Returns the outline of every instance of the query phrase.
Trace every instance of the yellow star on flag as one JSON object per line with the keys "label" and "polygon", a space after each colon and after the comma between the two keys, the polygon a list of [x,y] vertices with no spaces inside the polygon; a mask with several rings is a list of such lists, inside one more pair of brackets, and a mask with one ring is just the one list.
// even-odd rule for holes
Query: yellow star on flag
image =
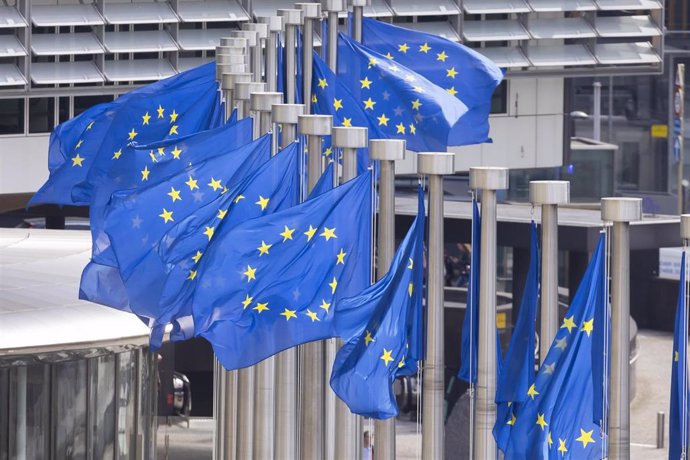
{"label": "yellow star on flag", "polygon": [[149,114],[149,112],[146,112],[142,117],[143,121],[142,125],[149,125],[149,121],[151,117]]}
{"label": "yellow star on flag", "polygon": [[180,159],[180,155],[182,152],[183,151],[176,146],[175,147],[171,153],[174,159]]}
{"label": "yellow star on flag", "polygon": [[437,53],[437,61],[440,61],[445,62],[448,56],[446,55],[445,51],[440,52],[442,53]]}
{"label": "yellow star on flag", "polygon": [[297,318],[296,311],[297,310],[290,310],[286,308],[285,307],[284,312],[283,311],[280,315],[285,317],[287,322],[291,318]]}
{"label": "yellow star on flag", "polygon": [[406,54],[410,47],[405,43],[402,44],[398,46],[398,51]]}
{"label": "yellow star on flag", "polygon": [[86,129],[87,131],[91,129],[95,122],[93,121],[91,121],[87,127]]}
{"label": "yellow star on flag", "polygon": [[210,241],[214,234],[214,227],[205,226],[205,231],[202,233],[207,236]]}
{"label": "yellow star on flag", "polygon": [[364,340],[365,340],[365,346],[367,346],[368,347],[370,343],[375,341],[375,340],[372,336],[370,331],[367,330],[366,333]]}
{"label": "yellow star on flag", "polygon": [[409,129],[411,134],[416,134],[416,128],[413,123],[409,124]]}
{"label": "yellow star on flag", "polygon": [[428,44],[429,43],[425,43],[419,47],[419,52],[429,53],[427,52],[432,49],[431,48]]}
{"label": "yellow star on flag", "polygon": [[149,153],[150,159],[151,157],[152,162],[157,163],[158,161],[154,153],[152,149]]}
{"label": "yellow star on flag", "polygon": [[269,254],[269,250],[272,246],[272,244],[266,244],[265,241],[262,240],[261,246],[256,249],[259,251],[259,256],[266,254],[267,255]]}
{"label": "yellow star on flag", "polygon": [[122,149],[117,150],[119,151],[114,152],[112,159],[119,159],[121,157],[122,153]]}
{"label": "yellow star on flag", "polygon": [[198,181],[192,178],[192,177],[190,174],[188,181],[185,182],[185,184],[189,186],[190,190],[198,189],[199,188],[197,184]]}
{"label": "yellow star on flag", "polygon": [[559,446],[557,450],[563,455],[569,450],[567,448],[564,440],[560,438],[558,439],[559,443]]}
{"label": "yellow star on flag", "polygon": [[588,321],[584,321],[581,330],[582,331],[586,332],[588,337],[590,336],[592,331],[593,331],[593,323],[594,319],[593,318]]}
{"label": "yellow star on flag", "polygon": [[244,301],[242,301],[243,309],[246,309],[252,303],[253,299],[254,298],[248,295],[250,294],[246,294]]}
{"label": "yellow star on flag", "polygon": [[159,156],[163,156],[165,155],[165,151],[164,147],[159,147],[157,150]]}
{"label": "yellow star on flag", "polygon": [[195,270],[190,270],[189,275],[187,279],[188,280],[194,280],[197,274],[197,271]]}
{"label": "yellow star on flag", "polygon": [[384,362],[386,366],[387,367],[391,361],[395,360],[394,359],[391,355],[393,350],[386,350],[384,347],[382,356],[380,357]]}
{"label": "yellow star on flag", "polygon": [[157,110],[158,115],[157,118],[159,118],[159,119],[164,117],[164,112],[165,110],[160,104]]}
{"label": "yellow star on flag", "polygon": [[144,169],[144,170],[141,171],[142,177],[141,181],[147,181],[149,177],[150,172],[147,167],[146,165]]}
{"label": "yellow star on flag", "polygon": [[406,130],[405,131],[405,127],[402,122],[395,126],[397,131],[396,134],[405,134]]}
{"label": "yellow star on flag", "polygon": [[318,81],[318,85],[321,89],[325,89],[328,85],[327,80],[324,78],[319,78]]}
{"label": "yellow star on flag", "polygon": [[340,252],[336,255],[337,259],[336,265],[340,264],[344,264],[344,261],[346,254],[342,248],[341,248]]}
{"label": "yellow star on flag", "polygon": [[234,203],[237,204],[240,200],[245,199],[245,196],[244,196],[240,194],[241,195],[239,195],[234,199]]}
{"label": "yellow star on flag", "polygon": [[532,399],[533,400],[536,395],[539,395],[539,393],[535,388],[535,384],[532,384],[529,388],[527,393]]}
{"label": "yellow star on flag", "polygon": [[162,212],[163,213],[158,216],[162,218],[163,218],[165,223],[167,224],[170,221],[174,221],[173,216],[173,211],[167,211],[164,207]]}
{"label": "yellow star on flag", "polygon": [[367,100],[363,101],[364,107],[366,111],[368,109],[373,110],[376,103],[376,102],[371,99],[371,97],[370,96]]}
{"label": "yellow star on flag", "polygon": [[219,209],[216,217],[221,220],[226,216],[228,211],[226,210]]}
{"label": "yellow star on flag", "polygon": [[511,414],[511,420],[508,421],[507,424],[508,425],[514,426],[516,421],[516,416],[513,414]]}
{"label": "yellow star on flag", "polygon": [[334,277],[331,283],[329,283],[329,287],[330,286],[332,290],[332,293],[333,295],[337,287],[337,281],[335,277]]}
{"label": "yellow star on flag", "polygon": [[308,240],[309,242],[317,231],[317,228],[315,228],[310,225],[308,230],[305,232],[303,233],[307,236]]}
{"label": "yellow star on flag", "polygon": [[175,189],[172,185],[171,187],[171,191],[166,194],[169,196],[170,196],[173,202],[173,203],[178,200],[181,200],[180,194],[180,190],[175,190]]}
{"label": "yellow star on flag", "polygon": [[318,306],[321,308],[326,311],[327,314],[328,312],[331,304],[326,302],[325,299],[322,299],[322,303]]}
{"label": "yellow star on flag", "polygon": [[368,67],[369,69],[377,65],[377,60],[374,58],[369,58],[369,62]]}
{"label": "yellow star on flag", "polygon": [[405,365],[405,361],[404,357],[402,357],[398,364],[398,368],[403,368]]}
{"label": "yellow star on flag", "polygon": [[352,127],[351,120],[351,118],[344,118],[342,124],[342,126],[347,127]]}
{"label": "yellow star on flag", "polygon": [[544,431],[545,427],[549,425],[547,423],[545,420],[545,416],[543,413],[539,413],[538,416],[536,423],[536,424],[540,426],[541,430]]}
{"label": "yellow star on flag", "polygon": [[323,232],[318,236],[322,236],[328,241],[332,238],[337,238],[337,236],[335,233],[336,228],[329,229],[328,227],[324,227]]}
{"label": "yellow star on flag", "polygon": [[253,310],[255,310],[260,314],[264,311],[269,310],[267,301],[266,303],[257,303]]}
{"label": "yellow star on flag", "polygon": [[408,258],[409,263],[407,268],[409,269],[413,269],[414,265],[414,262],[412,258]]}
{"label": "yellow star on flag", "polygon": [[333,105],[336,112],[340,109],[344,108],[343,107],[342,103],[342,99],[338,99],[334,98]]}
{"label": "yellow star on flag", "polygon": [[553,443],[553,442],[550,430],[547,435],[547,442],[549,446],[549,450],[552,447]]}
{"label": "yellow star on flag", "polygon": [[247,269],[244,273],[243,271],[243,275],[247,276],[247,281],[255,280],[256,278],[255,273],[256,275],[256,268],[253,268],[249,265],[247,265]]}
{"label": "yellow star on flag", "polygon": [[371,85],[372,81],[369,80],[368,77],[364,76],[366,77],[362,80],[360,80],[361,88],[362,89],[371,89]]}
{"label": "yellow star on flag", "polygon": [[454,79],[457,75],[458,73],[455,69],[455,67],[451,67],[451,68],[446,70],[447,74],[447,77],[452,78]]}
{"label": "yellow star on flag", "polygon": [[76,143],[75,149],[79,149],[83,143],[83,140],[80,139],[77,144]]}
{"label": "yellow star on flag", "polygon": [[385,56],[387,59],[392,60],[395,58],[393,56],[389,51]]}
{"label": "yellow star on flag", "polygon": [[412,297],[413,291],[413,284],[411,281],[408,286],[408,291],[409,297]]}
{"label": "yellow star on flag", "polygon": [[133,128],[132,129],[128,134],[128,136],[129,140],[133,140],[138,134]]}
{"label": "yellow star on flag", "polygon": [[197,250],[196,254],[192,257],[194,263],[198,263],[203,254],[201,251]]}
{"label": "yellow star on flag", "polygon": [[391,119],[387,118],[385,114],[380,115],[382,116],[377,117],[378,123],[379,126],[383,126],[381,125],[387,126],[388,121]]}
{"label": "yellow star on flag", "polygon": [[457,89],[456,91],[453,85],[452,87],[447,89],[446,91],[450,94],[454,96],[458,93]]}
{"label": "yellow star on flag", "polygon": [[178,125],[172,125],[169,131],[169,135],[175,134],[179,134],[177,130],[178,129]]}
{"label": "yellow star on flag", "polygon": [[416,101],[411,101],[412,107],[413,109],[418,111],[422,104],[419,99],[414,100]]}
{"label": "yellow star on flag", "polygon": [[170,122],[171,124],[175,122],[177,119],[179,115],[174,109],[173,111],[170,115]]}
{"label": "yellow star on flag", "polygon": [[418,93],[422,93],[424,92],[422,88],[418,86],[415,86],[414,88],[413,86],[413,90]]}
{"label": "yellow star on flag", "polygon": [[565,317],[562,324],[561,328],[567,328],[569,333],[573,331],[571,330],[577,327],[574,321],[574,316],[570,316],[572,317]]}
{"label": "yellow star on flag", "polygon": [[218,189],[222,189],[221,180],[215,180],[212,176],[209,184],[206,184],[214,190],[212,191],[217,191]]}
{"label": "yellow star on flag", "polygon": [[312,95],[311,103],[312,102],[314,104],[318,102],[318,99],[316,95]]}
{"label": "yellow star on flag", "polygon": [[80,156],[79,154],[78,154],[71,158],[72,163],[72,167],[79,166],[79,167],[83,167],[83,162],[85,158]]}
{"label": "yellow star on flag", "polygon": [[255,202],[257,203],[254,203],[260,206],[262,211],[264,211],[268,205],[270,198],[264,198],[264,197],[260,195],[259,197],[259,201]]}
{"label": "yellow star on flag", "polygon": [[678,351],[674,351],[674,362],[678,362],[679,360],[679,355]]}
{"label": "yellow star on flag", "polygon": [[316,321],[320,321],[320,319],[318,317],[316,312],[312,312],[311,310],[307,309],[307,311],[306,315],[310,318],[312,322]]}
{"label": "yellow star on flag", "polygon": [[291,229],[287,226],[284,226],[284,231],[279,234],[283,237],[283,242],[294,239],[292,238],[293,234],[295,230],[296,229]]}
{"label": "yellow star on flag", "polygon": [[592,436],[593,434],[593,430],[586,432],[582,429],[580,429],[580,437],[576,438],[576,441],[581,442],[582,442],[583,446],[583,448],[586,448],[588,443],[595,443],[595,441]]}

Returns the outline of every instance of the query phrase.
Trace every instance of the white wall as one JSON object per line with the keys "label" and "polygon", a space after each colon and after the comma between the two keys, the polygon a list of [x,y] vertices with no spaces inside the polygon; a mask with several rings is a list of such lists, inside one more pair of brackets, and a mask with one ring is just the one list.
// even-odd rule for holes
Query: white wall
{"label": "white wall", "polygon": [[[508,113],[504,115],[493,115],[490,119],[490,135],[493,139],[493,143],[474,146],[450,148],[456,155],[455,165],[457,171],[468,171],[471,166],[499,166],[513,168],[553,167],[562,165],[563,153],[563,118],[564,78],[529,79],[513,79],[508,82]],[[409,151],[405,159],[396,165],[396,173],[407,174],[416,173],[415,154]]]}
{"label": "white wall", "polygon": [[35,192],[44,183],[48,176],[48,146],[49,134],[39,135],[9,137],[0,137],[0,194]]}

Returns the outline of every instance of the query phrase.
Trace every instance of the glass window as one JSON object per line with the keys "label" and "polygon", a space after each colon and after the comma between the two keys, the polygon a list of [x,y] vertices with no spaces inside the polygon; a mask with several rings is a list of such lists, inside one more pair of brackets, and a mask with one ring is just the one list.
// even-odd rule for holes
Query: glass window
{"label": "glass window", "polygon": [[508,98],[507,81],[503,80],[500,84],[495,90],[492,96],[491,103],[491,109],[490,113],[495,114],[503,114],[507,113]]}
{"label": "glass window", "polygon": [[93,459],[114,459],[115,439],[115,422],[116,418],[115,403],[115,359],[113,354],[93,359],[94,363],[90,386],[94,403],[94,414],[92,418],[93,422],[91,425],[92,433]]}
{"label": "glass window", "polygon": [[55,104],[55,98],[29,98],[29,133],[43,133],[50,132],[54,126]]}
{"label": "glass window", "polygon": [[69,119],[70,98],[65,96],[59,98],[59,104],[58,108],[59,112],[59,123],[63,123]]}
{"label": "glass window", "polygon": [[114,99],[112,95],[96,95],[92,96],[74,96],[74,115],[75,117],[91,107],[95,105],[101,103],[110,102]]}
{"label": "glass window", "polygon": [[23,367],[16,367],[11,369],[10,396],[9,439],[10,458],[28,458],[40,460],[48,458],[49,420],[49,404],[48,365],[34,365]]}
{"label": "glass window", "polygon": [[135,413],[137,394],[136,386],[137,382],[136,378],[137,370],[135,352],[125,352],[117,355],[117,374],[118,378],[117,399],[117,432],[118,458],[125,460],[126,459],[134,458],[136,451],[136,434]]}
{"label": "glass window", "polygon": [[66,459],[84,459],[86,455],[86,425],[87,391],[86,360],[84,360],[55,364],[55,374],[53,383],[55,399],[54,406],[55,454],[57,458]]}
{"label": "glass window", "polygon": [[24,99],[0,99],[0,134],[24,134]]}

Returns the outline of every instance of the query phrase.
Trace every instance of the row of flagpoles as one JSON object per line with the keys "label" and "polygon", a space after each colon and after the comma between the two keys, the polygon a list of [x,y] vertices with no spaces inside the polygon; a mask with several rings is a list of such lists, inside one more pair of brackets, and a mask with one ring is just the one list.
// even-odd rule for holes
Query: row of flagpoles
{"label": "row of flagpoles", "polygon": [[[454,173],[454,153],[420,151],[420,147],[458,145],[487,141],[488,99],[471,101],[473,92],[490,95],[501,77],[484,62],[476,67],[491,77],[482,91],[474,83],[456,87],[469,92],[445,101],[443,88],[396,63],[412,49],[405,41],[396,45],[396,56],[362,47],[363,1],[353,1],[353,40],[337,35],[338,13],[346,10],[343,0],[323,3],[328,19],[326,70],[313,52],[313,33],[322,20],[322,3],[301,3],[232,32],[216,49],[215,75],[209,78],[201,68],[132,92],[58,127],[51,138],[51,178],[33,201],[90,205],[94,255],[83,276],[80,297],[138,313],[161,301],[136,285],[137,276],[149,275],[156,265],[143,266],[128,237],[144,221],[132,210],[147,208],[144,193],[121,191],[123,181],[147,182],[156,162],[167,175],[179,172],[161,163],[180,158],[183,142],[206,142],[202,149],[241,153],[248,162],[270,142],[270,154],[284,162],[262,170],[279,187],[279,165],[299,169],[300,194],[270,212],[290,210],[323,192],[347,180],[351,191],[363,164],[358,159],[360,149],[368,149],[369,160],[379,161],[378,203],[356,203],[362,209],[378,210],[376,276],[382,283],[396,274],[392,262],[402,255],[394,250],[394,164],[409,150],[417,150],[417,172],[428,181],[428,241],[426,327],[422,380],[423,401],[422,456],[426,459],[444,458],[444,239],[443,176]],[[481,248],[474,258],[468,309],[469,347],[463,347],[473,394],[472,455],[475,460],[497,459],[499,446],[509,458],[536,458],[524,453],[535,446],[578,458],[571,438],[544,430],[559,417],[551,405],[548,414],[533,407],[557,390],[547,380],[557,362],[585,362],[565,351],[569,340],[584,343],[593,331],[604,330],[601,349],[591,343],[593,361],[607,360],[599,379],[605,390],[588,387],[593,403],[601,400],[599,453],[613,459],[629,459],[629,223],[641,218],[640,199],[602,198],[601,220],[611,223],[610,338],[608,310],[602,313],[601,329],[593,329],[591,314],[609,301],[573,304],[574,315],[558,326],[558,205],[569,203],[569,184],[561,181],[535,181],[530,184],[530,202],[541,207],[540,372],[527,371],[524,394],[499,399],[501,362],[496,327],[497,192],[508,188],[507,168],[478,167],[470,169],[470,187],[481,199],[481,226],[477,212],[473,220],[473,250]],[[328,388],[329,372],[345,347],[339,339],[301,342],[299,349],[287,348],[248,367],[242,356],[229,356],[208,326],[202,335],[211,341],[220,360],[237,370],[227,371],[216,361],[214,381],[214,457],[219,459],[254,458],[358,459],[361,454],[361,419]],[[177,317],[151,314],[152,345],[160,344],[166,323],[176,323],[171,335],[177,340],[200,334],[198,320],[214,322],[185,304]],[[100,164],[86,153],[94,141],[112,142],[135,123],[127,135],[127,147],[140,153],[133,177],[110,171],[123,154],[117,143],[107,144],[108,162]],[[189,205],[184,221],[165,205],[156,226],[181,219],[179,233],[161,233],[175,249],[174,235],[184,236],[207,205],[191,172],[184,183],[202,205]],[[426,37],[415,51],[419,60],[434,50],[433,71],[454,82],[458,73],[471,73],[472,69],[444,63],[448,57],[441,41],[431,43]],[[395,420],[376,420],[376,460],[395,458]],[[583,288],[599,301],[605,297],[595,283],[603,281],[603,238],[588,271],[594,281]],[[191,301],[171,276],[161,290],[171,303]],[[403,111],[388,101],[397,97],[413,115],[395,126],[397,138],[389,134],[394,116],[404,119]],[[211,164],[208,158],[188,168],[244,168],[230,159]],[[525,444],[534,428],[534,420],[523,423],[525,413],[535,417],[542,443]],[[364,100],[354,99],[355,90],[368,90],[380,81],[389,83]],[[324,173],[324,141],[333,152],[330,178]],[[582,429],[578,440],[584,449],[594,442],[591,430]],[[208,186],[222,195],[230,190],[212,176]],[[123,285],[141,299],[125,301],[117,294]],[[405,356],[396,364],[384,347],[384,364],[406,368]],[[182,199],[171,178],[171,191],[163,190],[174,204]],[[346,71],[339,71],[338,49],[347,50]],[[506,424],[515,433],[509,441],[497,443]],[[273,245],[261,240],[258,257],[267,256]],[[234,211],[218,208],[218,220],[232,219]],[[254,281],[256,268],[247,265],[243,281]],[[335,229],[324,228],[319,237],[336,239]],[[204,268],[220,262],[222,251],[217,250]],[[256,204],[264,212],[270,200],[260,195]],[[162,101],[154,111],[147,107],[155,94]],[[181,278],[194,282],[198,272],[193,268]],[[458,133],[452,125],[467,118],[471,120]],[[201,293],[207,305],[223,299]],[[233,243],[221,240],[218,247],[229,253]],[[203,234],[212,240],[216,227],[207,226]],[[117,112],[126,103],[135,117]],[[502,411],[518,402],[508,412],[507,423],[501,422]],[[421,295],[410,280],[409,297]],[[131,144],[146,132],[149,143]],[[453,97],[459,92],[454,84],[445,89]],[[286,325],[296,312],[285,308]],[[529,370],[530,347],[522,348]],[[306,310],[311,322],[320,321],[316,313]],[[239,192],[233,199],[234,205],[247,198]],[[388,108],[374,117],[375,104]],[[168,250],[163,244],[156,251],[164,258]],[[423,222],[423,207],[412,229]],[[286,225],[283,243],[293,237]],[[203,257],[200,249],[192,258],[196,264]],[[321,308],[328,315],[330,306],[324,298]],[[259,316],[268,304],[256,303]],[[335,276],[330,285],[333,295],[338,285]],[[409,269],[423,264],[410,258]],[[366,330],[365,347],[374,340]],[[181,117],[195,121],[187,126],[177,118]],[[316,228],[304,233],[311,242]],[[245,309],[254,301],[247,293]],[[341,249],[336,266],[346,256]],[[589,373],[600,372],[590,362]],[[219,84],[223,105],[216,97]]]}

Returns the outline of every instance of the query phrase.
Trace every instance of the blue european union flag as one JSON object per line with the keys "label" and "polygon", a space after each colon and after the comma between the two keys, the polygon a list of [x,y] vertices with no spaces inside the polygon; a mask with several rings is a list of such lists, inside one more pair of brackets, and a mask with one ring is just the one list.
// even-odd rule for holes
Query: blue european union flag
{"label": "blue european union flag", "polygon": [[505,452],[506,458],[515,459],[547,458],[600,459],[606,442],[599,425],[594,422],[594,390],[591,354],[594,330],[605,325],[595,323],[598,311],[606,308],[604,261],[605,237],[602,233],[584,277],[566,314],[561,327],[533,383],[526,392],[527,397],[512,422],[512,428]]}
{"label": "blue european union flag", "polygon": [[669,427],[669,460],[675,460],[687,457],[688,447],[688,437],[690,433],[689,415],[690,402],[688,386],[689,382],[687,363],[688,331],[688,315],[686,303],[686,291],[687,287],[686,270],[686,254],[683,250],[681,261],[681,270],[679,280],[679,290],[675,320],[672,367]]}
{"label": "blue european union flag", "polygon": [[372,49],[391,58],[426,78],[463,102],[470,109],[454,126],[450,136],[449,145],[465,145],[489,142],[489,118],[492,94],[503,78],[504,72],[493,62],[475,50],[436,35],[415,31],[369,18],[363,18],[363,43]]}
{"label": "blue european union flag", "polygon": [[87,116],[80,116],[78,121],[56,130],[49,155],[50,177],[30,201],[30,205],[45,203],[73,205],[89,205],[93,187],[97,185],[88,181],[88,172],[98,162],[106,162],[133,141],[149,142],[178,137],[214,127],[213,123],[218,122],[219,102],[214,64],[210,64],[145,87],[121,97],[116,101],[86,112]]}
{"label": "blue european union flag", "polygon": [[330,162],[315,185],[311,191],[309,195],[309,199],[313,198],[333,189],[334,177],[334,163]]}
{"label": "blue european union flag", "polygon": [[466,312],[463,319],[461,345],[461,358],[460,369],[458,373],[459,378],[471,384],[476,384],[477,373],[478,327],[479,283],[481,231],[481,219],[477,202],[475,198],[472,202],[473,213],[472,218],[471,245],[470,274],[467,292]]}
{"label": "blue european union flag", "polygon": [[392,386],[396,377],[416,373],[418,360],[422,359],[422,306],[424,229],[425,219],[423,195],[420,187],[418,194],[418,214],[406,236],[398,249],[387,274],[379,281],[356,296],[341,300],[337,305],[336,328],[339,335],[343,336],[345,343],[336,355],[330,380],[331,388],[353,413],[378,419],[386,419],[398,415],[398,408]]}
{"label": "blue european union flag", "polygon": [[[130,310],[143,317],[156,319],[160,314],[160,303],[153,301],[165,280],[153,270],[158,266],[149,263],[150,273],[142,273],[142,267],[153,259],[152,254],[171,242],[166,236],[170,230],[189,216],[198,213],[199,209],[225,195],[239,182],[270,159],[270,136],[266,135],[256,141],[226,155],[216,156],[185,167],[179,171],[159,178],[147,186],[129,190],[121,190],[113,193],[102,224],[116,258],[118,268],[127,292]],[[154,181],[157,163],[143,170],[141,177],[149,177]]]}
{"label": "blue european union flag", "polygon": [[496,400],[497,406],[497,420],[493,433],[499,447],[504,451],[514,419],[515,414],[519,414],[519,406],[528,396],[528,390],[534,381],[535,349],[535,326],[539,296],[539,241],[536,224],[532,221],[530,233],[530,261],[518,317],[503,363],[497,385]]}
{"label": "blue european union flag", "polygon": [[317,112],[334,115],[334,125],[347,126],[364,126],[370,129],[370,138],[401,138],[406,140],[408,149],[415,151],[445,151],[449,143],[449,135],[452,127],[467,111],[466,106],[457,98],[449,98],[447,92],[430,82],[422,76],[374,51],[363,46],[340,33],[338,51],[338,70],[337,79],[319,59],[315,59],[314,85],[312,101]]}
{"label": "blue european union flag", "polygon": [[[105,213],[112,193],[118,190],[133,190],[144,187],[185,169],[190,163],[194,164],[216,156],[227,155],[252,141],[252,119],[244,119],[233,125],[227,124],[215,129],[183,137],[179,139],[170,139],[150,144],[139,145],[134,142],[112,156],[108,162],[98,162],[89,173],[92,182],[99,184],[93,191],[90,207],[90,224],[92,236],[92,259],[83,272],[80,290],[80,298],[129,311],[128,301],[120,275],[117,260],[110,245],[110,241],[104,230]],[[243,163],[241,151],[236,157],[238,167]],[[140,224],[140,218],[133,221]]]}
{"label": "blue european union flag", "polygon": [[304,343],[335,336],[333,321],[341,298],[352,296],[367,287],[370,279],[371,175],[366,173],[340,186],[289,209],[247,221],[228,231],[217,235],[201,261],[198,271],[200,287],[195,291],[193,303],[194,325],[198,333],[211,343],[218,359],[227,370],[250,366],[285,349]]}

